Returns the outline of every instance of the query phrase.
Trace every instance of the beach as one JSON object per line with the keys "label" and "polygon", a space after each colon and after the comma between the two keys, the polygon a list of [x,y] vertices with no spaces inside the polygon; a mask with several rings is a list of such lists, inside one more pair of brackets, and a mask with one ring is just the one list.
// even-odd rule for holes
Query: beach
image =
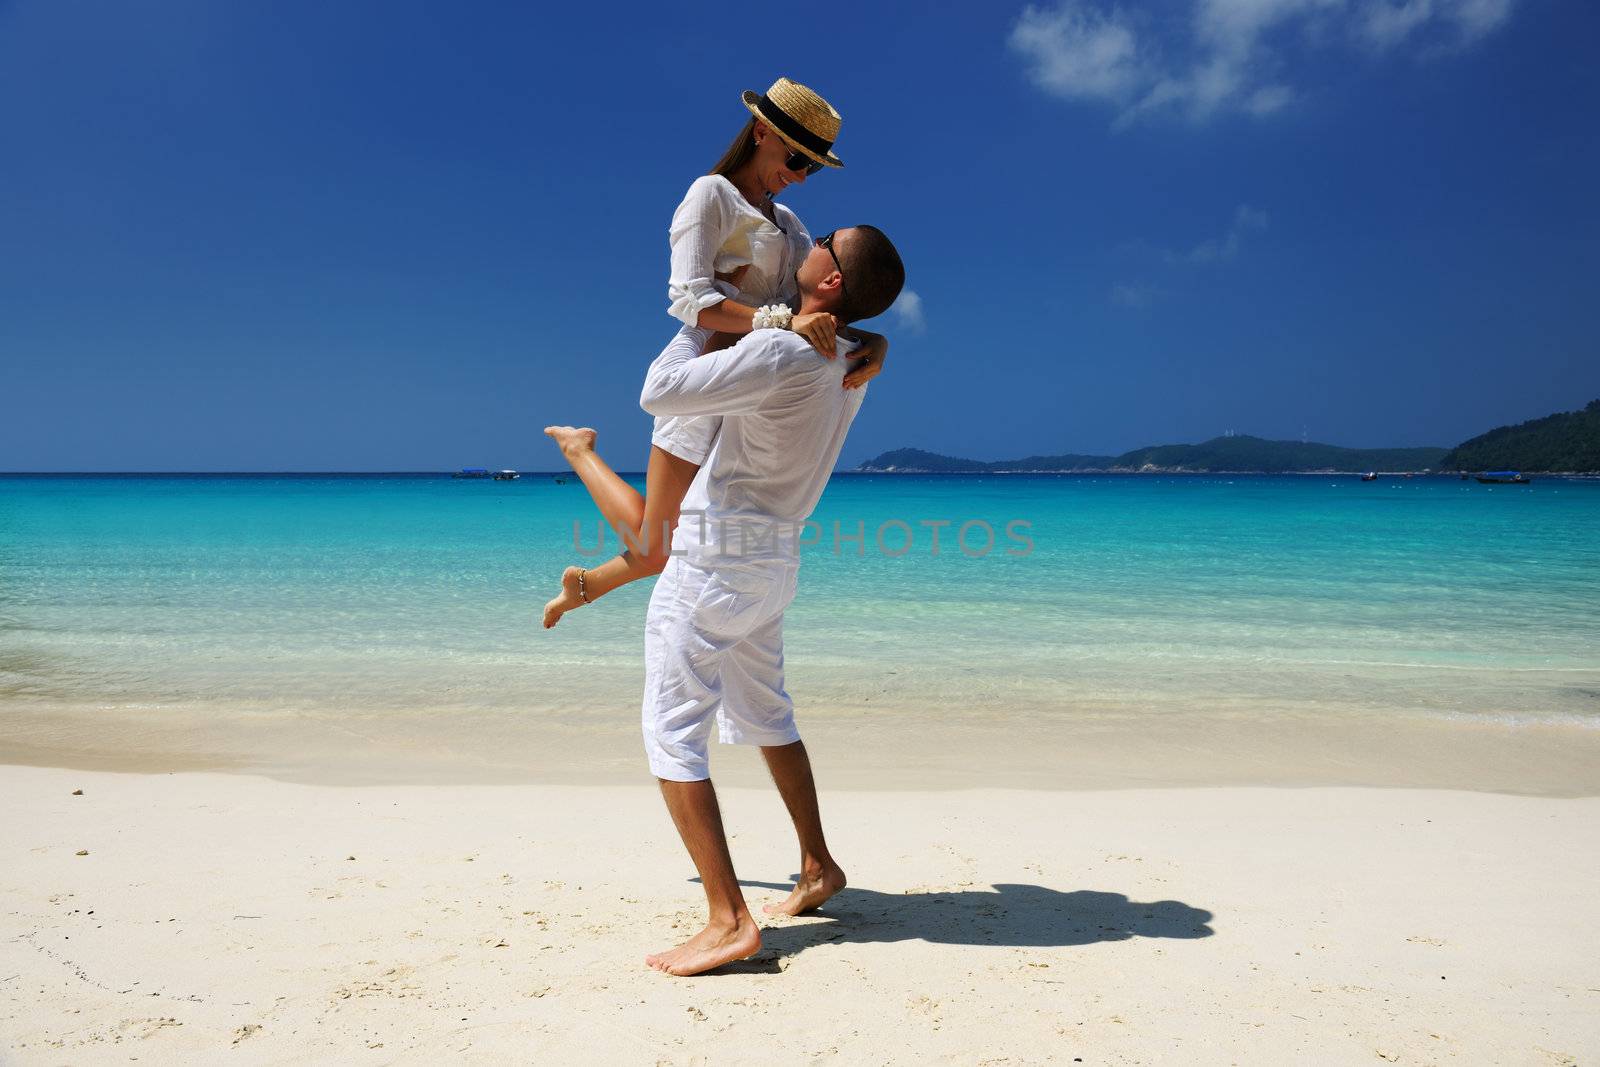
{"label": "beach", "polygon": [[[817,916],[764,919],[759,956],[710,976],[672,980],[642,962],[695,930],[704,900],[644,763],[639,736],[639,635],[648,582],[538,632],[535,613],[589,512],[566,485],[396,477],[0,478],[0,799],[11,816],[0,825],[0,1064],[377,1062],[742,1062],[780,1057],[839,1063],[1589,1063],[1600,1049],[1600,939],[1586,919],[1600,893],[1600,656],[1594,641],[1600,597],[1600,485],[1563,481],[1506,490],[1431,479],[1365,486],[1344,478],[835,478],[786,632],[789,687],[815,764],[830,840],[852,883]],[[792,831],[754,751],[714,745],[712,767],[751,906],[779,898],[797,863]],[[1001,531],[1023,519],[1031,551],[963,552],[953,532],[975,519]],[[922,539],[902,554],[874,543],[897,518]],[[953,522],[934,555],[924,522]]]}
{"label": "beach", "polygon": [[758,21],[642,4],[97,4],[0,0],[0,455],[0,1066],[831,1067],[1600,1067],[1600,370],[1596,284],[1600,4],[1489,0],[1086,0],[801,9]]}
{"label": "beach", "polygon": [[[134,774],[8,767],[0,775],[4,856],[0,1027],[6,1063],[528,1062],[688,1063],[787,1060],[848,1063],[1588,1063],[1600,1048],[1600,994],[1593,971],[1600,938],[1587,918],[1600,887],[1592,841],[1600,827],[1600,798],[1550,799],[1429,790],[1224,788],[1097,791],[823,791],[831,838],[853,883],[820,915],[766,920],[758,957],[709,976],[676,980],[644,967],[642,957],[696,927],[703,901],[657,796],[649,786],[310,786],[233,773]],[[778,898],[796,857],[781,805],[773,791],[727,787],[723,799],[733,852],[753,904]]]}

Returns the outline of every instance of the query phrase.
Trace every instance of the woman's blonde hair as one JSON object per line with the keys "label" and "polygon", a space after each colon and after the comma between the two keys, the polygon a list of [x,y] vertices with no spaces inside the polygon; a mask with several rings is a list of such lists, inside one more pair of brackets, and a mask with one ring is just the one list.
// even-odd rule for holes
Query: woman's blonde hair
{"label": "woman's blonde hair", "polygon": [[756,147],[754,136],[754,128],[757,120],[752,116],[744,125],[736,137],[709,173],[730,177],[734,171],[745,164],[754,154]]}

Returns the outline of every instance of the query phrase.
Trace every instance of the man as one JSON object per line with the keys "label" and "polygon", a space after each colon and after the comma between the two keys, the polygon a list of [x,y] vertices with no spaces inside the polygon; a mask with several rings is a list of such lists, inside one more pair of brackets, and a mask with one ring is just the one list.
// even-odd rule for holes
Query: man
{"label": "man", "polygon": [[[758,745],[793,820],[801,851],[800,878],[790,896],[768,913],[796,915],[820,905],[845,885],[845,875],[826,849],[809,759],[794,723],[792,702],[783,687],[782,617],[796,589],[799,529],[819,500],[865,391],[841,387],[848,360],[825,358],[795,332],[757,329],[728,349],[701,356],[705,332],[686,328],[650,367],[640,402],[651,415],[722,415],[721,429],[683,502],[672,556],[656,585],[647,614],[643,722],[646,749],[670,813],[702,880],[710,911],[706,928],[676,948],[646,957],[650,966],[675,975],[694,975],[758,952],[761,936],[737,883],[706,758],[713,716],[723,742]],[[843,324],[880,314],[892,304],[904,282],[904,267],[892,243],[875,227],[857,226],[817,240],[797,272],[801,314],[826,310]]]}

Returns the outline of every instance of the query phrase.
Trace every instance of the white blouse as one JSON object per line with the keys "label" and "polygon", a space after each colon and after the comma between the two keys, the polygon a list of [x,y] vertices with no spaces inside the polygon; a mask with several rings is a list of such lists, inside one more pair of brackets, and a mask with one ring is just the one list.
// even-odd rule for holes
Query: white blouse
{"label": "white blouse", "polygon": [[[776,224],[745,199],[727,178],[720,175],[706,175],[696,179],[674,213],[669,232],[670,245],[669,314],[690,326],[696,326],[700,311],[730,297],[753,307],[782,301],[794,307],[796,294],[794,274],[810,247],[811,237],[796,215],[784,205],[773,203]],[[749,268],[738,287],[715,278],[716,273],[729,273],[748,264]]]}

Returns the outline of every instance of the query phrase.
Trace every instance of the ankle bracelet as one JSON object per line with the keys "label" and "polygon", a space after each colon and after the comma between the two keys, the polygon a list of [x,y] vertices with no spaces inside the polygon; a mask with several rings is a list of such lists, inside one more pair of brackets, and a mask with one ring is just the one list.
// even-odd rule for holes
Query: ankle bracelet
{"label": "ankle bracelet", "polygon": [[586,570],[580,570],[578,577],[578,588],[580,599],[585,604],[591,603],[587,597],[585,585]]}

